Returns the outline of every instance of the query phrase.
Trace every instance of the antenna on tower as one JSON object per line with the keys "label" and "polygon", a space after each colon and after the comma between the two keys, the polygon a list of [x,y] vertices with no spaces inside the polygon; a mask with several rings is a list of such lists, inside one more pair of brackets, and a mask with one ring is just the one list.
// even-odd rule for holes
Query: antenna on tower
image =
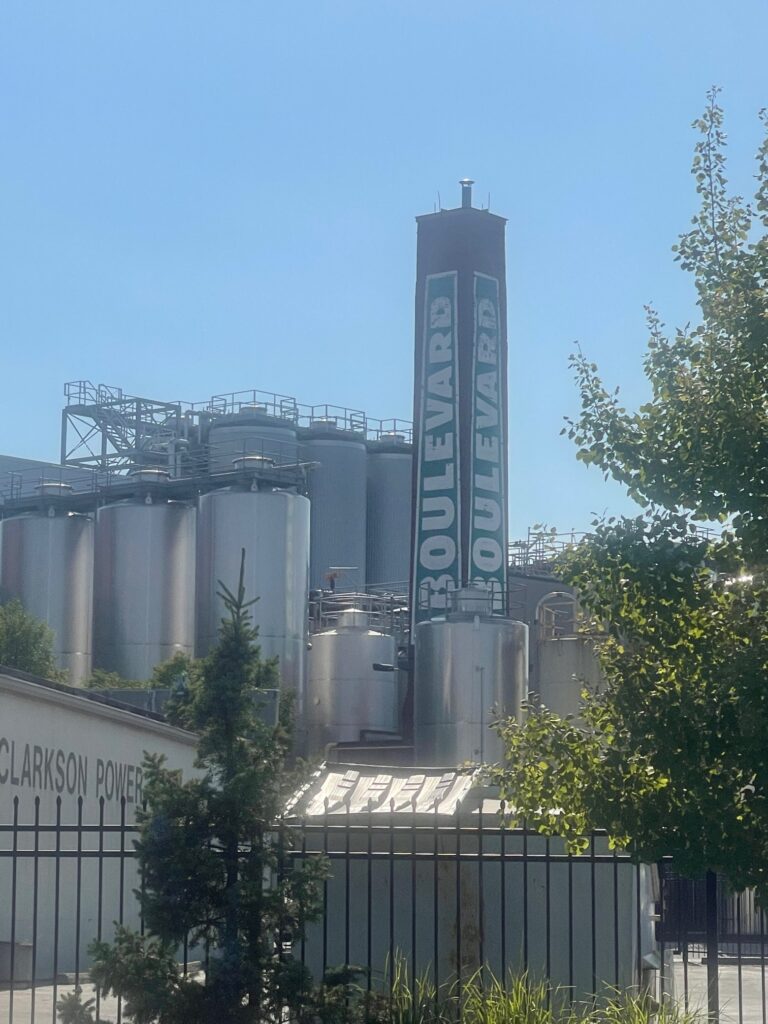
{"label": "antenna on tower", "polygon": [[439,191],[437,193],[438,209],[439,211],[442,207],[440,193]]}

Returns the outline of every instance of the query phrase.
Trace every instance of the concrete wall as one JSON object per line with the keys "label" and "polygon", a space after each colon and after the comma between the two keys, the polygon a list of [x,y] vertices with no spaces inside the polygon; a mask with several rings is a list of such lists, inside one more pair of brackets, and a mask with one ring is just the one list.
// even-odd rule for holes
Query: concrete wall
{"label": "concrete wall", "polygon": [[580,696],[582,689],[599,690],[603,683],[600,667],[592,642],[588,638],[574,637],[564,637],[539,641],[538,646],[538,692],[542,704],[560,716],[571,715],[580,721]]}

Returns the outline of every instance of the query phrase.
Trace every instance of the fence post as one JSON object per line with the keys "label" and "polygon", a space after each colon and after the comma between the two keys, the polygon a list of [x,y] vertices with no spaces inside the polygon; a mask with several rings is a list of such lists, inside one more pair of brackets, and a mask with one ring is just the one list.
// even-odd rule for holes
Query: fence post
{"label": "fence post", "polygon": [[719,959],[718,936],[718,921],[717,874],[710,870],[706,872],[705,892],[707,968],[708,1021],[712,1024],[718,1024],[719,1018],[719,989],[718,966]]}

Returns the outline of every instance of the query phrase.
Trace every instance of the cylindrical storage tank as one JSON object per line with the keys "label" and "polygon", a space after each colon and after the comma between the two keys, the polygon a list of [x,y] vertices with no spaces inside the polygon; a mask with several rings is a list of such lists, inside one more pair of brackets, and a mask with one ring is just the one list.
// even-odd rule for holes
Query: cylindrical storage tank
{"label": "cylindrical storage tank", "polygon": [[259,599],[251,607],[252,620],[259,630],[259,642],[263,658],[278,656],[282,685],[295,692],[300,715],[306,675],[306,648],[308,625],[309,501],[303,496],[284,490],[257,491],[229,488],[204,494],[199,501],[197,586],[197,653],[204,656],[217,639],[221,620],[226,612],[219,594],[221,580],[232,592],[237,588],[240,570],[241,550],[245,548],[245,586],[248,599]]}
{"label": "cylindrical storage tank", "polygon": [[400,434],[369,443],[367,461],[367,547],[366,552],[367,584],[394,584],[393,589],[408,591],[410,569],[412,474],[412,446],[406,443]]}
{"label": "cylindrical storage tank", "polygon": [[296,463],[298,455],[297,434],[295,423],[291,420],[269,414],[264,406],[241,407],[240,413],[220,417],[213,422],[208,433],[209,461],[209,471],[213,473],[232,472],[234,460],[249,455],[262,455],[273,460],[277,466]]}
{"label": "cylindrical storage tank", "polygon": [[449,612],[445,618],[422,622],[415,629],[414,716],[416,763],[431,766],[454,767],[464,762],[495,763],[503,758],[502,742],[489,724],[494,715],[522,718],[521,704],[527,697],[528,673],[528,630],[526,624],[484,613],[488,608],[472,609],[471,603],[462,603],[459,610]]}
{"label": "cylindrical storage tank", "polygon": [[329,588],[329,573],[338,569],[335,588],[340,591],[361,591],[366,583],[366,520],[367,490],[366,471],[367,453],[364,439],[360,434],[336,429],[324,420],[310,426],[304,446],[305,459],[316,464],[309,474],[309,495],[311,502],[310,582],[312,588]]}
{"label": "cylindrical storage tank", "polygon": [[19,599],[28,613],[45,622],[54,632],[54,653],[58,666],[68,671],[70,685],[80,685],[89,677],[92,666],[92,632],[94,523],[91,517],[50,508],[46,513],[32,513],[9,518],[0,523],[0,594],[5,599]]}
{"label": "cylindrical storage tank", "polygon": [[98,509],[96,528],[94,608],[94,660],[97,667],[118,673],[126,679],[148,680],[154,667],[179,652],[192,655],[194,650],[195,509],[184,503],[146,497],[142,500],[126,500]]}
{"label": "cylindrical storage tank", "polygon": [[308,736],[307,750],[310,755],[319,754],[329,743],[360,742],[366,732],[397,734],[399,729],[397,678],[395,671],[378,671],[373,668],[374,664],[394,666],[396,658],[395,640],[392,636],[370,629],[368,613],[348,609],[340,614],[336,628],[313,635],[309,658],[305,710],[305,720]]}

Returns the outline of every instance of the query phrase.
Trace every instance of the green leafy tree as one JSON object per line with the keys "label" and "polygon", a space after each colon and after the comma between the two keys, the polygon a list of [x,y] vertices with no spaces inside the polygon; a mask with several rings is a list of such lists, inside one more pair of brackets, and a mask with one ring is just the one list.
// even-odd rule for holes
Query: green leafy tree
{"label": "green leafy tree", "polygon": [[[145,766],[147,808],[139,817],[140,837],[136,845],[143,883],[141,899],[146,935],[119,928],[114,944],[96,943],[93,978],[102,991],[123,995],[127,1013],[138,1024],[199,1024],[280,1020],[284,1007],[298,1006],[311,985],[302,968],[285,952],[310,917],[319,911],[316,883],[325,867],[318,859],[290,869],[280,855],[291,844],[291,835],[280,825],[280,813],[293,780],[286,766],[290,748],[289,713],[284,708],[277,727],[266,726],[258,717],[254,695],[258,689],[277,685],[276,662],[262,660],[244,591],[242,566],[237,593],[221,588],[227,611],[216,646],[201,665],[199,683],[192,688],[187,721],[199,734],[197,765],[202,775],[186,782],[164,767],[162,756],[148,757]],[[197,950],[210,949],[210,962],[205,979],[180,976],[175,953],[186,938]]]}
{"label": "green leafy tree", "polygon": [[92,670],[91,674],[84,683],[85,689],[100,690],[141,689],[147,688],[149,684],[145,681],[127,679],[123,677],[117,672],[97,668]]}
{"label": "green leafy tree", "polygon": [[189,684],[199,680],[202,663],[200,659],[195,659],[181,651],[155,667],[150,678],[145,680],[129,679],[122,676],[118,672],[95,668],[85,683],[85,688],[98,690],[119,689],[186,689]]}
{"label": "green leafy tree", "polygon": [[[170,695],[163,708],[163,713],[171,724],[188,729],[195,730],[199,715],[197,709],[199,692],[203,682],[204,660],[192,658],[179,651],[170,659],[155,668],[150,686],[171,690]],[[265,662],[265,671],[268,675],[272,670]],[[263,685],[277,685],[268,681]],[[278,662],[274,661],[275,670]]]}
{"label": "green leafy tree", "polygon": [[200,681],[202,669],[202,660],[194,658],[179,650],[169,659],[157,665],[154,669],[148,685],[152,688],[157,688],[174,690],[180,688],[186,689],[191,685]]}
{"label": "green leafy tree", "polygon": [[[701,202],[690,231],[681,236],[674,252],[683,269],[693,274],[701,313],[700,324],[679,329],[670,337],[656,310],[648,309],[649,344],[645,367],[652,398],[633,413],[621,405],[618,391],[606,390],[595,367],[582,354],[573,359],[581,396],[582,412],[566,429],[579,448],[578,458],[624,483],[633,497],[648,508],[688,510],[695,521],[728,521],[750,557],[764,563],[768,546],[768,297],[768,133],[758,152],[756,197],[751,207],[728,193],[725,171],[723,113],[717,102],[717,90],[711,90],[703,117],[693,124],[700,133],[692,168]],[[763,124],[768,128],[768,114],[762,113]]]}
{"label": "green leafy tree", "polygon": [[[724,874],[737,889],[753,884],[768,897],[768,573],[768,235],[768,139],[759,149],[755,211],[726,191],[722,114],[713,89],[703,117],[694,124],[701,134],[692,166],[702,207],[675,249],[682,267],[695,275],[701,322],[668,337],[656,312],[649,311],[650,343],[645,365],[652,398],[632,413],[601,382],[596,367],[579,354],[574,361],[582,402],[581,415],[566,428],[579,447],[579,458],[621,481],[645,509],[639,517],[595,523],[595,532],[561,559],[562,577],[577,588],[582,605],[605,638],[596,642],[607,687],[599,694],[583,694],[583,727],[533,706],[525,724],[499,723],[509,759],[489,772],[504,797],[543,832],[564,835],[574,848],[583,848],[589,828],[604,828],[643,861],[672,853],[679,869],[693,876],[710,869]],[[697,529],[697,522],[720,519],[727,527],[719,538]]]}
{"label": "green leafy tree", "polygon": [[95,1006],[96,1000],[92,998],[83,1001],[82,989],[79,985],[73,992],[64,994],[56,1003],[56,1007],[60,1024],[95,1024]]}
{"label": "green leafy tree", "polygon": [[57,682],[65,682],[68,678],[68,673],[57,668],[53,652],[54,636],[53,631],[43,622],[26,612],[21,602],[16,599],[0,605],[0,665],[13,668]]}

